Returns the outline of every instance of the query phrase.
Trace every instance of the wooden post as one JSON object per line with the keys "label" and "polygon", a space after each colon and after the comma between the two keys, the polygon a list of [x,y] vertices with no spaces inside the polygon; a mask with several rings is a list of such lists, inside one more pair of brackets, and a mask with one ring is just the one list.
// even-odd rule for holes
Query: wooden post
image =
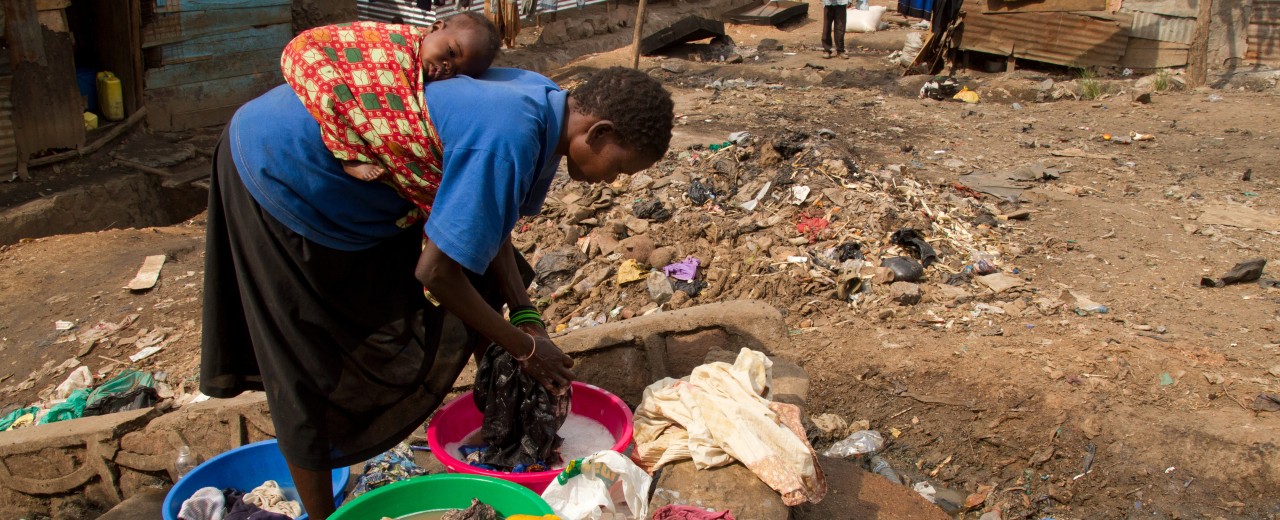
{"label": "wooden post", "polygon": [[1208,71],[1207,57],[1210,28],[1212,21],[1212,0],[1199,0],[1196,26],[1190,50],[1188,68],[1189,76],[1188,87],[1197,88],[1207,83]]}
{"label": "wooden post", "polygon": [[647,0],[639,0],[633,38],[632,64],[634,69],[638,69],[640,57],[640,48],[642,36],[643,25],[645,20]]}

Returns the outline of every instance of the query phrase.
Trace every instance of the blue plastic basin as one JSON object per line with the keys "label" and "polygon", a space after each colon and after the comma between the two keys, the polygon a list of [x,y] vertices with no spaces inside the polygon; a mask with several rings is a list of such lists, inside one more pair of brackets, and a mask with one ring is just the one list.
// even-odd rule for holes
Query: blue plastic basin
{"label": "blue plastic basin", "polygon": [[[181,505],[197,491],[203,487],[232,488],[245,492],[250,491],[268,480],[274,480],[283,488],[291,490],[294,486],[288,467],[274,440],[267,440],[243,446],[220,454],[199,465],[176,483],[167,494],[163,506],[163,520],[177,520]],[[332,471],[335,504],[340,504],[350,475],[349,468],[343,467]],[[303,514],[296,520],[305,520],[308,516]]]}

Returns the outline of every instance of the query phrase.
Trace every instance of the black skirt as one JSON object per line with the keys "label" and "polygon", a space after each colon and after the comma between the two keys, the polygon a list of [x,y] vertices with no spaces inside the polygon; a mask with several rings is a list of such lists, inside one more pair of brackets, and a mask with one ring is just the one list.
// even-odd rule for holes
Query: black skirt
{"label": "black skirt", "polygon": [[[442,309],[428,304],[414,272],[422,244],[422,230],[413,228],[364,251],[343,251],[321,246],[292,231],[263,210],[246,189],[231,158],[225,131],[215,152],[208,213],[200,390],[214,398],[229,398],[248,390],[265,390],[280,449],[289,462],[305,469],[322,470],[355,464],[387,450],[410,435],[430,415],[450,391],[472,352],[489,342]],[[497,310],[504,303],[494,276],[472,276],[472,282],[490,305]],[[528,263],[517,259],[528,281]]]}

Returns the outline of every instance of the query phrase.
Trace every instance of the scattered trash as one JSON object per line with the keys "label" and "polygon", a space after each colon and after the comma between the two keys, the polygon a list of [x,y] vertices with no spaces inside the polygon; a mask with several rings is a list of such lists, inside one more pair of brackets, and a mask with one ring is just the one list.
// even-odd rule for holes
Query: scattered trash
{"label": "scattered trash", "polygon": [[924,273],[924,269],[922,265],[914,259],[906,257],[889,257],[881,260],[881,266],[886,267],[891,270],[893,275],[891,281],[916,282],[923,278]]}
{"label": "scattered trash", "polygon": [[828,220],[820,217],[807,217],[802,214],[799,221],[796,226],[797,232],[808,237],[811,243],[816,242],[820,233],[827,229],[830,223]]}
{"label": "scattered trash", "polygon": [[922,481],[915,484],[912,489],[931,503],[936,503],[936,490],[932,484],[926,481]]}
{"label": "scattered trash", "polygon": [[862,251],[862,244],[851,241],[843,243],[836,247],[836,257],[839,261],[844,262],[850,260],[861,260],[865,259],[864,253]]}
{"label": "scattered trash", "polygon": [[667,275],[678,280],[687,281],[692,281],[696,276],[698,267],[700,263],[698,259],[690,255],[683,260],[663,267],[662,271]]}
{"label": "scattered trash", "polygon": [[804,203],[810,193],[811,189],[807,186],[793,186],[791,189],[793,199],[792,202],[795,205],[800,205]]}
{"label": "scattered trash", "polygon": [[690,181],[690,186],[687,192],[687,195],[692,203],[696,206],[701,206],[716,198],[716,194],[712,188],[696,178]]}
{"label": "scattered trash", "polygon": [[1024,109],[1023,108],[1023,107],[1020,103],[1016,103],[1016,102],[1011,105],[1012,109],[1016,111]]}
{"label": "scattered trash", "polygon": [[64,331],[69,330],[75,327],[75,323],[70,321],[60,320],[55,322],[55,330],[60,331]]}
{"label": "scattered trash", "polygon": [[1096,456],[1097,446],[1093,443],[1089,443],[1086,447],[1086,455],[1084,459],[1082,470],[1079,474],[1073,477],[1073,480],[1077,480],[1085,476],[1090,472]]}
{"label": "scattered trash", "polygon": [[891,242],[906,249],[914,254],[920,261],[923,267],[927,267],[937,259],[936,253],[932,247],[916,229],[901,229],[893,233],[891,237]]}
{"label": "scattered trash", "polygon": [[744,210],[750,212],[755,210],[759,203],[767,194],[771,186],[772,182],[765,182],[757,194],[754,198],[739,205]]}
{"label": "scattered trash", "polygon": [[128,357],[129,359],[134,362],[140,361],[162,350],[162,346],[149,346],[141,349],[136,353]]}
{"label": "scattered trash", "polygon": [[961,87],[954,77],[947,76],[938,76],[922,84],[919,94],[919,99],[928,99],[943,100],[950,99],[961,91]]}
{"label": "scattered trash", "polygon": [[1071,291],[1069,292],[1076,300],[1074,308],[1074,312],[1079,315],[1083,316],[1091,314],[1105,314],[1109,312],[1109,308],[1107,306],[1094,301],[1082,294]]}
{"label": "scattered trash", "polygon": [[139,291],[148,290],[154,287],[157,282],[161,270],[166,259],[166,255],[152,255],[146,257],[141,267],[134,278],[123,288],[135,291]]}
{"label": "scattered trash", "polygon": [[645,279],[647,275],[647,271],[640,267],[637,261],[633,259],[627,259],[622,262],[618,269],[616,280],[617,285],[620,286]]}
{"label": "scattered trash", "polygon": [[872,430],[855,431],[845,438],[835,443],[822,453],[825,457],[843,458],[877,452],[884,445],[884,439],[879,432]]}
{"label": "scattered trash", "polygon": [[1255,281],[1260,279],[1266,264],[1266,259],[1262,258],[1256,258],[1236,264],[1231,270],[1220,278],[1202,277],[1200,283],[1200,287],[1207,287],[1216,288],[1228,285]]}
{"label": "scattered trash", "polygon": [[1134,141],[1151,141],[1155,140],[1155,136],[1150,134],[1146,134],[1135,132],[1130,132],[1130,138]]}
{"label": "scattered trash", "polygon": [[960,92],[956,93],[952,98],[958,100],[971,104],[979,103],[980,98],[978,93],[970,90],[965,87],[963,87]]}
{"label": "scattered trash", "polygon": [[93,377],[91,372],[87,366],[81,366],[76,369],[60,384],[55,388],[54,395],[54,399],[67,399],[71,393],[77,390],[93,388]]}
{"label": "scattered trash", "polygon": [[878,455],[872,455],[869,461],[871,471],[884,477],[895,484],[902,484],[902,479],[891,466],[888,461]]}
{"label": "scattered trash", "polygon": [[1166,372],[1159,375],[1159,381],[1161,386],[1168,386],[1173,385],[1175,381],[1169,373]]}
{"label": "scattered trash", "polygon": [[971,510],[981,507],[986,501],[990,494],[994,491],[995,487],[990,485],[979,484],[976,492],[968,495],[965,500],[963,506],[963,510]]}
{"label": "scattered trash", "polygon": [[666,505],[655,511],[651,520],[735,520],[734,515],[728,510],[719,511],[709,510],[701,507],[682,505]]}
{"label": "scattered trash", "polygon": [[1216,94],[1211,94],[1206,98],[1210,102],[1219,102],[1223,101],[1224,98],[1220,95],[1215,93]]}
{"label": "scattered trash", "polygon": [[729,141],[737,145],[743,145],[748,144],[753,135],[746,131],[739,131],[729,134]]}
{"label": "scattered trash", "polygon": [[638,202],[633,206],[633,212],[636,217],[657,222],[664,222],[670,219],[672,215],[671,211],[664,206],[658,199],[651,199],[650,200]]}
{"label": "scattered trash", "polygon": [[648,496],[651,479],[650,475],[625,456],[613,451],[601,451],[584,458],[571,461],[543,492],[542,497],[561,520],[584,520],[604,517],[615,518],[648,518]]}

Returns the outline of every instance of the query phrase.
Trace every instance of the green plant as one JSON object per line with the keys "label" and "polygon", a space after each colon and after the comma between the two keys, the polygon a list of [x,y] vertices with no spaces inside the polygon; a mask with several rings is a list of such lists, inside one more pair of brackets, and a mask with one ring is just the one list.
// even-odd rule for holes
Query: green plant
{"label": "green plant", "polygon": [[1080,88],[1080,94],[1082,99],[1087,100],[1094,100],[1099,98],[1103,93],[1102,85],[1097,79],[1095,74],[1092,70],[1082,68],[1077,70],[1077,83]]}
{"label": "green plant", "polygon": [[1153,82],[1153,89],[1157,92],[1163,92],[1167,90],[1171,87],[1170,73],[1166,70],[1160,70],[1156,75]]}

